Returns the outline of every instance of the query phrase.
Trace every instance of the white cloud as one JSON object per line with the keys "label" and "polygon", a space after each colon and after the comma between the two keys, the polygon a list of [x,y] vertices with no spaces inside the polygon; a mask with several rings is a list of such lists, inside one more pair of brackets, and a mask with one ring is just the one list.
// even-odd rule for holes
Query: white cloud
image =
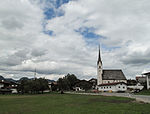
{"label": "white cloud", "polygon": [[[128,78],[134,77],[136,74],[140,74],[144,69],[149,69],[150,63],[149,55],[150,55],[149,49],[150,49],[149,43],[150,29],[149,17],[150,9],[150,2],[147,0],[137,0],[133,1],[125,0],[119,1],[121,0],[85,0],[71,1],[68,3],[63,5],[58,9],[55,8],[52,3],[48,3],[44,0],[43,2],[31,0],[32,1],[26,0],[7,0],[1,1],[0,8],[0,45],[1,51],[0,60],[3,62],[0,62],[1,66],[0,69],[5,69],[5,71],[1,70],[1,72],[4,76],[9,75],[16,78],[21,77],[26,75],[32,77],[35,67],[37,68],[38,76],[43,76],[47,77],[51,79],[57,79],[56,76],[63,76],[68,73],[75,73],[79,78],[83,78],[87,79],[96,76],[97,46],[95,45],[89,45],[87,42],[88,39],[84,38],[80,33],[75,31],[83,27],[91,28],[95,28],[95,33],[104,37],[100,39],[102,46],[102,57],[104,68],[119,68],[123,70]],[[49,20],[45,20],[44,9],[50,7],[54,9],[56,13],[60,11],[64,12],[64,16],[58,16]],[[54,32],[54,35],[50,36],[43,33],[43,22],[47,22],[46,30],[50,30]]]}

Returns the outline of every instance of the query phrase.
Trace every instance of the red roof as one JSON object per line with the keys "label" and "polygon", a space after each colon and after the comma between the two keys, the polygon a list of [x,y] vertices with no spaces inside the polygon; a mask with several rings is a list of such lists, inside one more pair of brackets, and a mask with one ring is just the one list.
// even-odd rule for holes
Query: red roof
{"label": "red roof", "polygon": [[121,82],[116,82],[114,83],[106,83],[98,85],[100,86],[104,86],[109,85],[107,86],[111,85],[115,85],[123,83],[125,84],[127,83]]}
{"label": "red roof", "polygon": [[7,84],[11,84],[8,82],[4,81],[0,81],[0,83]]}
{"label": "red roof", "polygon": [[16,89],[17,87],[8,86],[7,88],[10,89],[14,89],[12,88]]}
{"label": "red roof", "polygon": [[147,77],[141,76],[137,76],[136,79],[142,78],[146,78]]}

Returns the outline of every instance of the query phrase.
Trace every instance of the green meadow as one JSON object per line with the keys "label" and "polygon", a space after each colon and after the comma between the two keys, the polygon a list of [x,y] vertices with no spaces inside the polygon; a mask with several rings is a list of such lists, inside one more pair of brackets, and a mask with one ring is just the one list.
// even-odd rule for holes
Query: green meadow
{"label": "green meadow", "polygon": [[135,94],[139,95],[150,95],[150,90],[143,90],[138,93]]}
{"label": "green meadow", "polygon": [[60,94],[50,93],[50,94],[30,95],[0,95],[0,114],[150,114],[150,104],[143,103],[141,102],[137,102],[133,99],[126,98],[120,97],[112,97],[100,96],[80,95],[64,94]]}

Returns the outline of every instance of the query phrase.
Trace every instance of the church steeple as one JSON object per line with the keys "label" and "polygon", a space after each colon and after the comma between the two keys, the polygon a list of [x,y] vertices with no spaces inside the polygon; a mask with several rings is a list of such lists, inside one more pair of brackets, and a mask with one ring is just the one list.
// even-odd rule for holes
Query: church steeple
{"label": "church steeple", "polygon": [[100,62],[102,63],[101,59],[100,48],[100,44],[99,46],[99,51],[97,64]]}
{"label": "church steeple", "polygon": [[103,83],[102,78],[103,69],[102,68],[102,64],[100,50],[100,44],[99,46],[99,51],[97,65],[97,85],[102,84]]}

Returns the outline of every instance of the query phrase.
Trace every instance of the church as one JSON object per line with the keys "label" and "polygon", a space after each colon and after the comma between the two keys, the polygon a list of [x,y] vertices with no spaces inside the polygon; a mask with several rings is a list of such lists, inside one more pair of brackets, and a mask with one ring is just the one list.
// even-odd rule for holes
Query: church
{"label": "church", "polygon": [[121,69],[103,69],[102,61],[101,59],[100,48],[99,46],[99,51],[97,65],[97,89],[100,91],[115,91],[113,92],[122,91],[126,91],[127,89],[127,84],[126,86],[127,80],[124,74]]}

